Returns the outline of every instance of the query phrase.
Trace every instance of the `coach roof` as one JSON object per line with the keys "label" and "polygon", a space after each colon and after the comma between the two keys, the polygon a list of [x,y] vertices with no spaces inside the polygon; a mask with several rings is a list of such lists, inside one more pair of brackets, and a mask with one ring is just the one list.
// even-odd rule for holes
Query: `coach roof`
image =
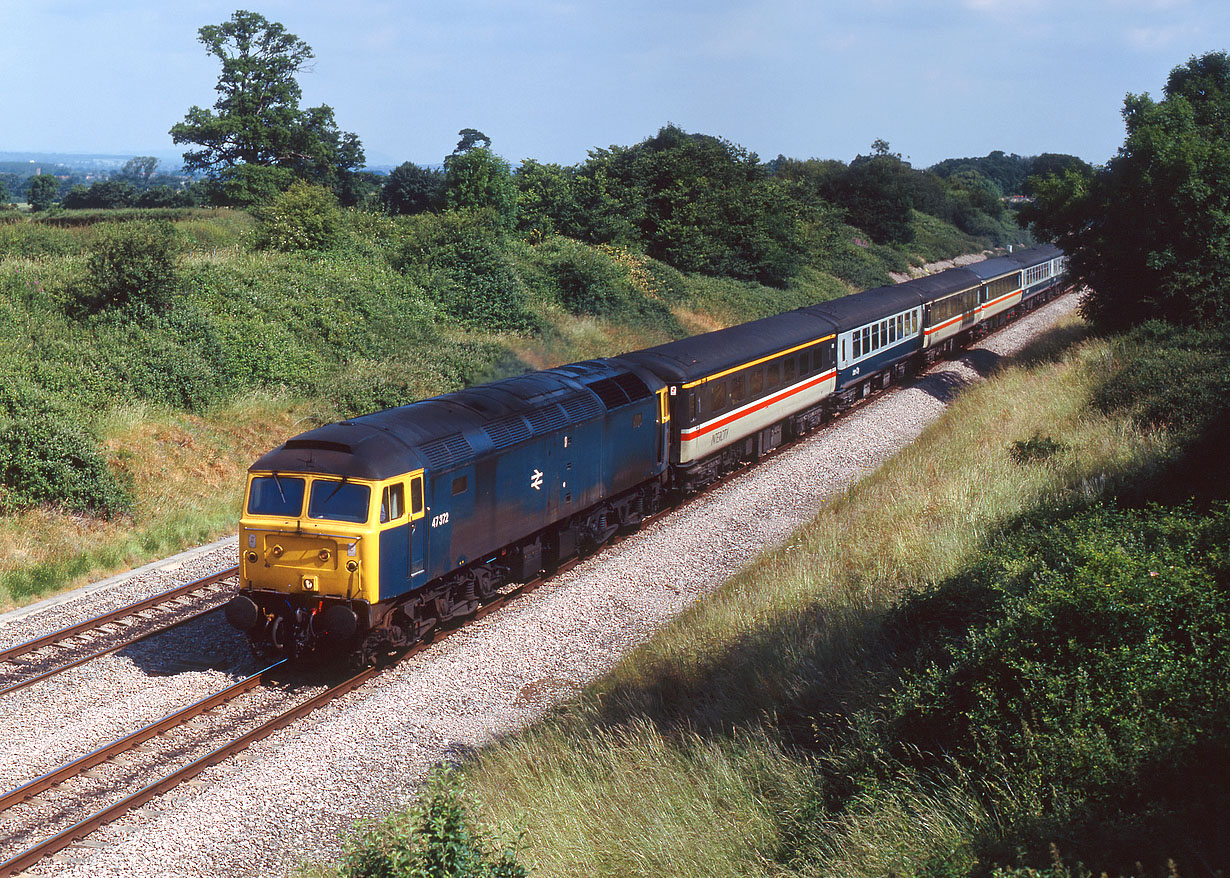
{"label": "coach roof", "polygon": [[810,344],[833,335],[837,326],[828,318],[805,308],[667,343],[644,350],[627,353],[616,359],[642,365],[669,383],[685,383]]}

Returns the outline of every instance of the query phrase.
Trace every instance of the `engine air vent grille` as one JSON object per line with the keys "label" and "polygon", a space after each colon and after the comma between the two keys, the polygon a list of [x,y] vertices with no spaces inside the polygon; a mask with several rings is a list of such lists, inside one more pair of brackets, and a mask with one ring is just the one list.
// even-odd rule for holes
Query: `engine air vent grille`
{"label": "engine air vent grille", "polygon": [[602,414],[602,405],[589,394],[577,394],[561,400],[560,404],[573,422],[578,422],[590,420]]}
{"label": "engine air vent grille", "polygon": [[612,378],[606,378],[586,385],[601,399],[605,407],[609,410],[625,405],[629,402],[628,395]]}
{"label": "engine air vent grille", "polygon": [[438,469],[445,468],[452,464],[465,461],[473,456],[473,449],[461,433],[457,433],[425,444],[418,449],[432,467]]}
{"label": "engine air vent grille", "polygon": [[530,437],[530,430],[524,419],[519,416],[511,416],[491,423],[484,426],[484,430],[491,439],[497,449],[506,448]]}
{"label": "engine air vent grille", "polygon": [[568,419],[558,405],[549,405],[527,414],[526,416],[535,434],[549,433],[562,428],[567,425]]}
{"label": "engine air vent grille", "polygon": [[629,372],[625,372],[615,376],[613,380],[621,387],[628,396],[630,401],[635,401],[649,397],[651,394],[648,387],[641,378],[634,374]]}

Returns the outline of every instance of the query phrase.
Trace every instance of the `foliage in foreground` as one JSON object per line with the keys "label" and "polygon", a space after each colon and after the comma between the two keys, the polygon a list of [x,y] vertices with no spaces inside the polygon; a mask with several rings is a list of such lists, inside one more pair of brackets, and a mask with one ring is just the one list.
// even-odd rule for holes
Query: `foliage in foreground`
{"label": "foliage in foreground", "polygon": [[339,878],[526,878],[529,873],[517,862],[515,849],[500,844],[476,826],[464,793],[461,774],[446,766],[434,772],[415,807],[366,830],[353,841],[338,873]]}
{"label": "foliage in foreground", "polygon": [[1186,509],[1119,510],[1102,506],[1062,516],[1039,514],[992,542],[970,568],[932,591],[906,599],[888,618],[886,635],[897,646],[905,672],[878,727],[877,744],[867,761],[934,772],[954,766],[977,785],[1002,826],[987,840],[988,858],[1002,861],[1017,849],[1040,851],[1051,841],[1089,862],[1126,869],[1140,860],[1160,872],[1171,854],[1193,868],[1199,858],[1225,863],[1229,854],[1220,817],[1230,805],[1230,790],[1210,779],[1230,774],[1230,508],[1222,504],[1205,515]]}

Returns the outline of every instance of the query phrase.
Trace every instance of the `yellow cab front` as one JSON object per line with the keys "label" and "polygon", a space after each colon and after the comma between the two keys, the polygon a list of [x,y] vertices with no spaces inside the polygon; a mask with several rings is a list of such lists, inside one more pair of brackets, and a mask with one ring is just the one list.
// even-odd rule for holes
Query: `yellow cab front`
{"label": "yellow cab front", "polygon": [[379,519],[380,494],[375,484],[336,476],[250,472],[240,530],[240,572],[242,589],[269,590],[292,596],[334,598],[375,602],[378,598],[378,570],[364,568],[377,564],[377,551],[364,553],[365,541],[372,541],[372,522]]}

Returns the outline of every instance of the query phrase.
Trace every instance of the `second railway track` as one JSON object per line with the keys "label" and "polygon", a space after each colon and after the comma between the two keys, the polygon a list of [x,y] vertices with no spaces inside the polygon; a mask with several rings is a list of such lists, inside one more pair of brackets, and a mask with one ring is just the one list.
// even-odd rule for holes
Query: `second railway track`
{"label": "second railway track", "polygon": [[230,566],[193,581],[0,650],[0,697],[92,660],[118,651],[218,607],[234,588],[238,568]]}
{"label": "second railway track", "polygon": [[[384,670],[384,666],[368,668],[340,681],[323,684],[309,682],[288,689],[285,684],[296,674],[284,659],[27,782],[0,796],[0,825],[5,829],[0,850],[0,878],[17,874],[80,841],[98,829],[195,777],[199,773],[357,688]],[[541,584],[546,577],[506,589],[481,607],[471,619],[485,616]],[[465,624],[461,622],[438,630],[400,655],[398,661],[445,638]],[[206,717],[209,728],[203,732],[190,730],[190,723]],[[236,709],[232,703],[252,694],[252,701]],[[560,573],[575,565],[572,561]]]}

